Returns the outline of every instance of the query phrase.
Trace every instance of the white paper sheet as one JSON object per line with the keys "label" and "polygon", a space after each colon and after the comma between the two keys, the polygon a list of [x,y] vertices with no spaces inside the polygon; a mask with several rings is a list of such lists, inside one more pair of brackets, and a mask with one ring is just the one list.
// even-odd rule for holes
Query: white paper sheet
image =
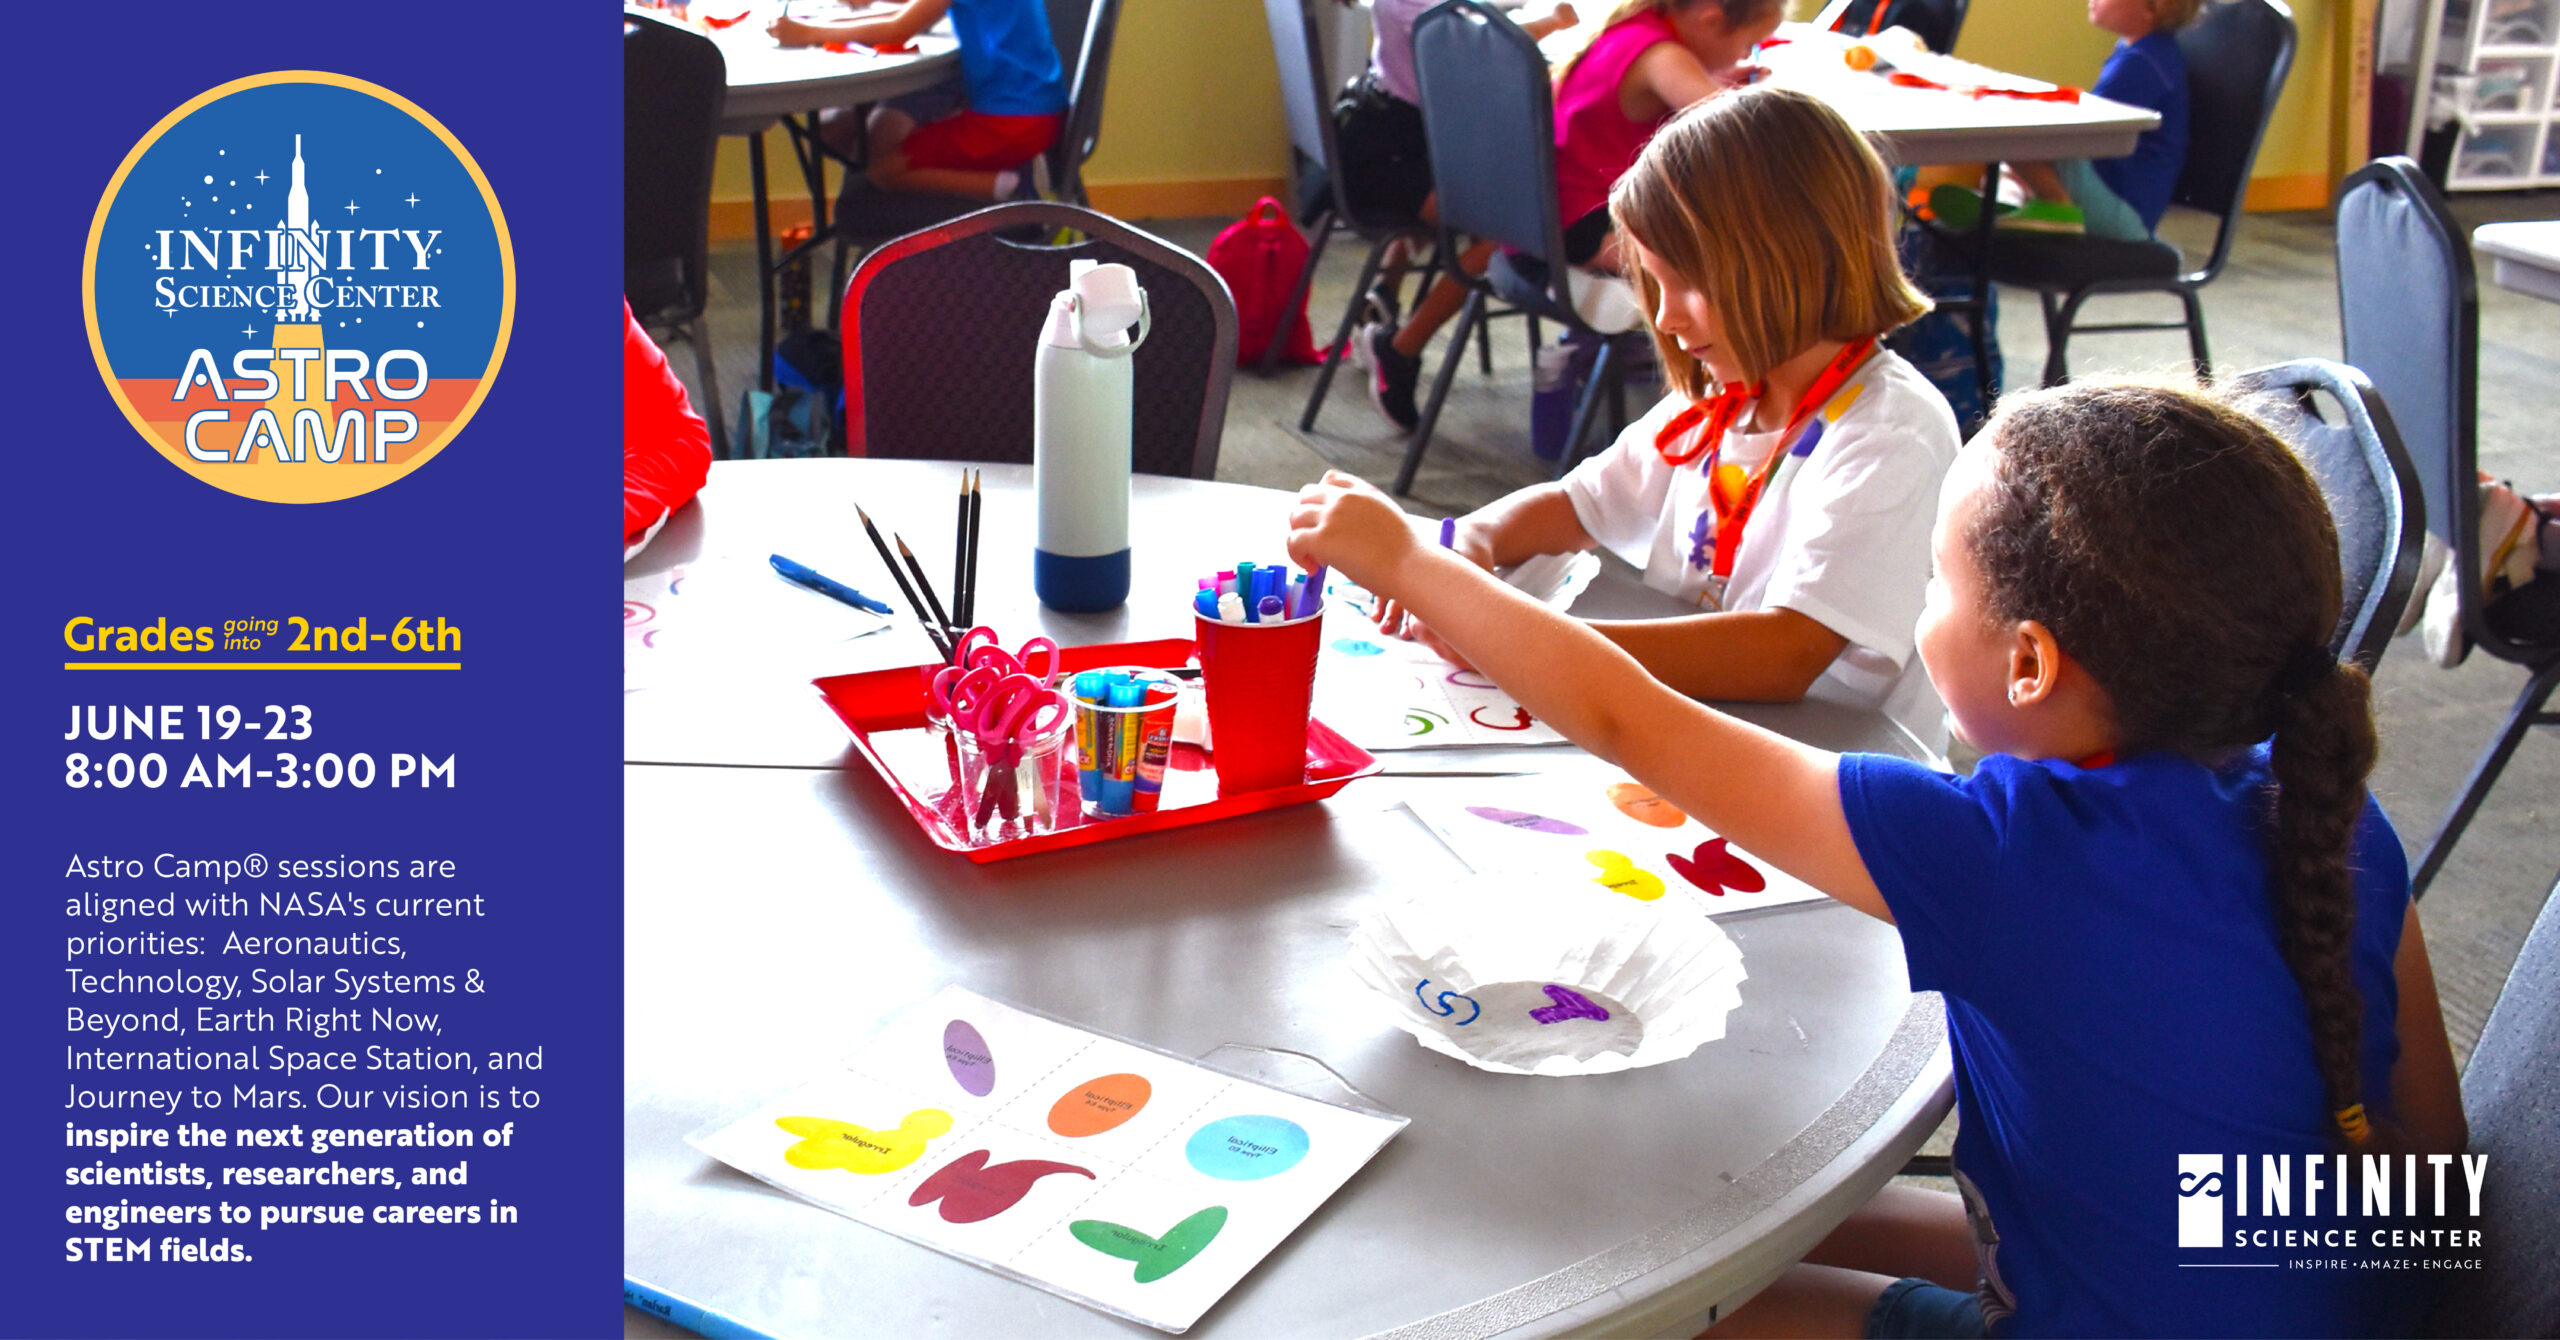
{"label": "white paper sheet", "polygon": [[702,1152],[821,1207],[1089,1305],[1177,1334],[1191,1325],[1406,1125],[1406,1118],[1323,1103],[1003,1005],[955,985],[890,1024],[846,1061],[739,1117],[687,1137]]}

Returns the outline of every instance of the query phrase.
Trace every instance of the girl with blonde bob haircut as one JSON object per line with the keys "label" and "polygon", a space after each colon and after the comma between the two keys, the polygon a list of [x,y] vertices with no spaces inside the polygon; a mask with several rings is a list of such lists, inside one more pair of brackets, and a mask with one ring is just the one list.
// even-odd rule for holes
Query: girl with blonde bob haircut
{"label": "girl with blonde bob haircut", "polygon": [[[1794,91],[1755,85],[1704,102],[1667,123],[1615,187],[1610,204],[1669,384],[1664,400],[1560,482],[1523,489],[1458,520],[1452,547],[1488,570],[1535,556],[1604,546],[1643,570],[1645,582],[1698,610],[1683,617],[1593,625],[1667,685],[1698,698],[1790,702],[1826,676],[1934,749],[1944,740],[1943,713],[1912,652],[1928,576],[1929,530],[1939,484],[1959,447],[1953,415],[1936,389],[1879,340],[1930,307],[1902,275],[1893,252],[1890,183],[1872,148],[1823,102]],[[1392,600],[1379,609],[1382,628],[1452,650]]]}

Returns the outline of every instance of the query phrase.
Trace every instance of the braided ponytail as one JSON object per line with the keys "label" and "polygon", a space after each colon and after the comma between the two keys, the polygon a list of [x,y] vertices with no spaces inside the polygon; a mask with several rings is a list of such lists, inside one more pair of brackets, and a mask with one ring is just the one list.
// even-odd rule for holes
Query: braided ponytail
{"label": "braided ponytail", "polygon": [[2343,603],[2335,530],[2318,488],[2292,451],[2246,412],[2188,388],[2086,382],[2003,398],[1994,425],[1998,465],[1966,540],[1985,577],[1992,616],[2003,621],[2037,619],[2108,694],[2121,756],[2168,749],[2212,766],[2269,737],[2273,777],[2262,836],[2279,947],[2305,1002],[2327,1113],[2346,1144],[2365,1146],[2373,1136],[2361,1103],[2364,1012],[2351,961],[2357,903],[2349,857],[2376,748],[2367,675],[2325,650]]}
{"label": "braided ponytail", "polygon": [[2361,1101],[2362,1000],[2351,969],[2356,900],[2348,857],[2365,799],[2364,781],[2377,753],[2368,679],[2362,668],[2330,662],[2324,648],[2316,656],[2328,665],[2305,684],[2274,686],[2276,726],[2270,754],[2276,783],[2268,829],[2268,860],[2281,951],[2309,1007],[2314,1052],[2332,1115],[2347,1143],[2365,1147],[2372,1137]]}

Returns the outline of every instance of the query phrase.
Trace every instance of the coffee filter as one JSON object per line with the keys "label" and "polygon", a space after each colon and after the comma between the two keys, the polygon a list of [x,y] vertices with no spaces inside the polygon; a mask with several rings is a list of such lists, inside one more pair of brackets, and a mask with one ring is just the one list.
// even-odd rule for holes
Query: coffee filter
{"label": "coffee filter", "polygon": [[1582,881],[1513,876],[1473,878],[1381,905],[1367,916],[1351,937],[1347,964],[1400,1026],[1430,1048],[1496,1073],[1554,1075],[1602,1074],[1684,1058],[1722,1035],[1745,975],[1740,949],[1716,922],[1685,905],[1640,901]]}

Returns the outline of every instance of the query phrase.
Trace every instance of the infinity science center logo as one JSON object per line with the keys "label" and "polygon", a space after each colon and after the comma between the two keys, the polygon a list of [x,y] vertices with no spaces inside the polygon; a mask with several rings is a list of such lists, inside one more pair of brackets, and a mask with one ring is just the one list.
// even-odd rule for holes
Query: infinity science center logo
{"label": "infinity science center logo", "polygon": [[89,340],[103,379],[127,419],[162,456],[192,476],[232,493],[274,502],[323,503],[371,492],[422,466],[458,434],[484,399],[506,350],[516,290],[508,226],[485,176],[461,143],[429,114],[392,91],[345,75],[293,70],[233,80],[189,100],[155,125],[120,164],[98,204],[84,255],[83,294]]}

